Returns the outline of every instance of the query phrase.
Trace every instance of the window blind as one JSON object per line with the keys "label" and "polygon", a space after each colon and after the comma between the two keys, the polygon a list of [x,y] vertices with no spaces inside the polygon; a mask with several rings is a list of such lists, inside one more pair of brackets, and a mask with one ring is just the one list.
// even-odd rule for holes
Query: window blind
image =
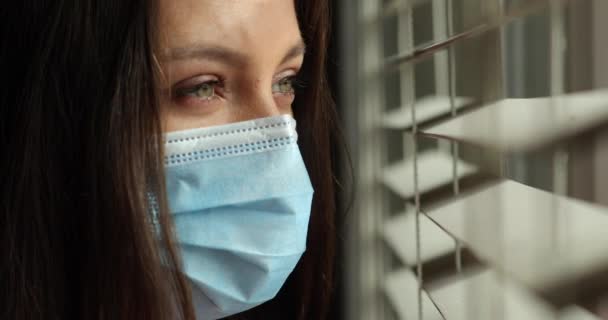
{"label": "window blind", "polygon": [[[608,207],[597,204],[606,200],[578,196],[575,186],[582,185],[575,162],[592,148],[572,147],[587,143],[602,152],[602,145],[588,139],[608,126],[608,90],[589,80],[577,68],[587,65],[596,45],[578,46],[581,30],[590,32],[601,23],[582,24],[581,15],[593,16],[593,0],[362,0],[341,3],[342,57],[347,70],[343,73],[341,103],[357,107],[344,114],[345,126],[349,134],[357,177],[355,213],[345,244],[346,272],[345,317],[349,319],[539,319],[582,320],[601,319],[597,307],[608,291]],[[593,59],[593,64],[606,64],[603,59]],[[588,78],[597,78],[591,67]]]}

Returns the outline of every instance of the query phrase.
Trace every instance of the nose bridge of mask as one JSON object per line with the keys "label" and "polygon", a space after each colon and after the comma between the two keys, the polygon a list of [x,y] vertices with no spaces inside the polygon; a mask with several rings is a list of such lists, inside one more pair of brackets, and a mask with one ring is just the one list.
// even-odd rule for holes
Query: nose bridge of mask
{"label": "nose bridge of mask", "polygon": [[258,151],[264,151],[263,147],[278,146],[282,143],[297,142],[297,133],[295,129],[295,120],[289,115],[277,116],[206,128],[194,129],[167,133],[165,137],[165,166],[170,167],[195,161],[205,160],[243,154]]}
{"label": "nose bridge of mask", "polygon": [[297,134],[295,130],[295,121],[289,116],[276,116],[225,126],[179,132],[168,136],[166,146],[166,163],[167,179],[166,183],[171,213],[175,214],[227,205],[237,205],[264,199],[289,197],[312,193],[312,189],[308,175],[297,146]]}

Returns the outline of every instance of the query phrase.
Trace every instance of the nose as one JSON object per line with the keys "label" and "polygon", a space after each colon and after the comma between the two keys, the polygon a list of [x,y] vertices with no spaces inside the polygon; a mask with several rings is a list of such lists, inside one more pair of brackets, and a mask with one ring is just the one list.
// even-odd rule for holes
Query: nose
{"label": "nose", "polygon": [[238,121],[243,121],[279,115],[289,112],[281,109],[277,104],[273,96],[270,85],[262,85],[258,82],[254,86],[250,86],[251,90],[244,90],[248,92],[239,100],[238,112],[237,113]]}

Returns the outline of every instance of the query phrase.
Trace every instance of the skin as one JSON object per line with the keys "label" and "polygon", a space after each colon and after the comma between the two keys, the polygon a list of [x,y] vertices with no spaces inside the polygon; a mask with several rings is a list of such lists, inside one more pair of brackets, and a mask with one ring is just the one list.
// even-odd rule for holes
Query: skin
{"label": "skin", "polygon": [[295,12],[294,1],[277,0],[159,0],[159,28],[158,43],[155,53],[161,69],[161,105],[163,113],[163,128],[165,132],[218,125],[283,114],[291,114],[294,95],[291,84],[301,67],[305,50]]}

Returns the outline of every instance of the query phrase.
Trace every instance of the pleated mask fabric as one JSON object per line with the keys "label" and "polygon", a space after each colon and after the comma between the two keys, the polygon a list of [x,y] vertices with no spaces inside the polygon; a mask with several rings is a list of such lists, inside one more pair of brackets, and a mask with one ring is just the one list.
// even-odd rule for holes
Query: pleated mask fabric
{"label": "pleated mask fabric", "polygon": [[297,144],[296,122],[290,115],[281,115],[225,125],[167,133],[165,137],[165,162],[166,184],[169,206],[176,228],[176,234],[183,261],[183,269],[191,284],[197,319],[218,319],[250,309],[273,298],[295,267],[305,249],[313,191],[309,177]]}

